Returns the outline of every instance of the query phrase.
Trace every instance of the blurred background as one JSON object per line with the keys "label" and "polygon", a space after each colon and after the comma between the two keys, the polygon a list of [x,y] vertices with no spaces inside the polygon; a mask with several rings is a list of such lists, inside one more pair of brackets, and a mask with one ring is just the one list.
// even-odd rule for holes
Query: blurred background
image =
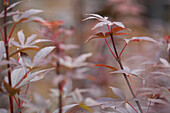
{"label": "blurred background", "polygon": [[[95,64],[105,64],[113,66],[118,67],[116,62],[102,39],[97,40],[93,40],[87,43],[84,43],[90,36],[96,32],[90,29],[95,25],[97,21],[93,20],[83,21],[82,20],[87,17],[86,14],[93,14],[91,13],[99,14],[103,16],[108,16],[110,21],[118,21],[123,22],[126,28],[132,29],[128,36],[115,37],[118,50],[120,52],[124,44],[123,38],[130,38],[134,36],[149,36],[158,41],[165,42],[164,37],[170,35],[170,0],[23,0],[24,2],[17,6],[14,10],[24,11],[28,9],[42,9],[44,12],[38,15],[49,21],[60,20],[64,21],[63,27],[69,29],[70,27],[74,28],[74,34],[69,38],[68,43],[76,44],[80,45],[80,48],[72,51],[69,51],[68,54],[75,57],[83,53],[91,52],[93,55],[88,61]],[[169,56],[166,52],[165,47],[156,45],[149,42],[135,42],[128,46],[122,56],[122,60],[123,64],[129,67],[133,70],[139,68],[142,62],[149,60],[157,63],[159,56],[170,60]],[[79,88],[84,88],[89,87],[99,89],[98,93],[93,97],[97,98],[103,96],[113,96],[108,87],[109,86],[113,86],[118,87],[124,89],[127,95],[130,94],[125,82],[122,76],[116,75],[110,77],[109,70],[99,67],[90,68],[88,74],[94,76],[94,79],[90,80],[86,80],[80,81],[75,82],[75,86],[79,85]],[[37,92],[43,96],[44,98],[48,98],[49,89],[54,87],[51,81],[52,75],[50,75],[45,77],[45,79],[33,84],[30,91]],[[32,22],[30,23],[22,23],[17,26],[13,35],[16,39],[16,35],[19,30],[23,29],[26,36],[30,36],[32,34],[37,34],[38,29],[40,29],[42,25]],[[140,83],[134,77],[133,81],[136,87],[140,86]],[[20,0],[10,0],[10,4],[11,4]],[[142,56],[135,60],[131,56]],[[1,0],[1,12],[3,7],[2,2],[4,0]],[[8,27],[11,29],[12,25],[11,23]],[[0,23],[2,26],[2,18]],[[1,96],[1,100],[5,99]],[[136,67],[137,64],[139,67]]]}

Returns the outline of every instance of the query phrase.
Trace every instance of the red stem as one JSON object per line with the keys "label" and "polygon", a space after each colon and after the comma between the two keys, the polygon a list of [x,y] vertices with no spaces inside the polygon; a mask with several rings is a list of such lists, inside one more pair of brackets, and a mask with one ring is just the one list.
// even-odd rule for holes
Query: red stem
{"label": "red stem", "polygon": [[109,25],[107,23],[107,27],[110,33],[111,33],[111,31]]}
{"label": "red stem", "polygon": [[127,105],[128,103],[136,112],[137,113],[139,112],[127,101]]}
{"label": "red stem", "polygon": [[108,46],[110,51],[114,57],[116,60],[117,58],[110,47],[108,43],[106,38],[105,37],[105,41],[107,45]]}
{"label": "red stem", "polygon": [[14,87],[15,89],[16,87],[17,86],[24,80],[27,75],[31,70],[29,70],[21,79]]}
{"label": "red stem", "polygon": [[148,108],[146,113],[149,113],[149,109],[151,105],[151,101],[149,101],[149,103]]}
{"label": "red stem", "polygon": [[19,109],[20,107],[19,103],[16,98],[16,97],[13,97],[18,107]]}
{"label": "red stem", "polygon": [[[134,89],[131,77],[129,75],[128,77],[130,81],[130,82],[133,92],[135,92]],[[135,95],[135,97],[136,97],[136,96]]]}
{"label": "red stem", "polygon": [[29,88],[29,84],[28,84],[26,89],[25,94],[26,95]]}
{"label": "red stem", "polygon": [[[63,84],[62,86],[63,81],[62,81],[58,83],[60,84],[58,86],[59,90],[59,98],[58,96],[59,102],[59,113],[62,113],[63,111],[62,107],[63,105],[62,97],[63,95],[63,89],[62,91]],[[56,74],[59,75],[60,75],[60,64],[58,60],[57,59],[56,68]],[[60,50],[58,42],[56,45],[56,52],[58,56],[60,54]]]}
{"label": "red stem", "polygon": [[18,23],[14,23],[14,24],[11,31],[9,35],[8,40],[9,41],[15,28],[17,24]]}
{"label": "red stem", "polygon": [[1,27],[0,28],[0,32],[2,36],[3,41],[5,41],[4,35]]}
{"label": "red stem", "polygon": [[[118,55],[118,54],[114,40],[113,35],[111,32],[110,35],[112,41],[113,47],[115,51],[116,56],[117,58],[116,59],[121,69],[124,70],[123,66],[121,62],[121,60]],[[130,90],[133,97],[135,98],[135,94],[134,93],[131,85],[128,79],[126,74],[124,72],[123,75]],[[135,101],[141,113],[143,113],[143,111],[138,101]]]}
{"label": "red stem", "polygon": [[120,58],[123,52],[127,45],[127,42],[121,51],[119,55],[119,59]]}
{"label": "red stem", "polygon": [[[4,1],[4,40],[6,52],[6,60],[9,61],[9,51],[8,42],[7,39],[8,41],[7,36],[7,23],[6,25],[7,21],[7,11],[8,1]],[[10,113],[13,113],[13,100],[11,96],[9,96],[10,106]],[[9,69],[8,74],[8,82],[10,86],[12,86],[11,77],[11,73]],[[7,66],[8,70],[10,67],[10,66],[8,63]]]}

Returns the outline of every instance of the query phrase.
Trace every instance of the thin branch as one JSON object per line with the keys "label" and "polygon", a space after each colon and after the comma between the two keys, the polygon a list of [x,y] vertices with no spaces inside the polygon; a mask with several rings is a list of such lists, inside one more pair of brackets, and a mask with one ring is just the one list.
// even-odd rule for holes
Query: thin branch
{"label": "thin branch", "polygon": [[17,24],[18,23],[14,23],[14,24],[11,31],[9,35],[8,40],[9,41],[15,28]]}
{"label": "thin branch", "polygon": [[[120,68],[123,70],[124,70],[123,66],[119,57],[118,54],[114,40],[113,35],[114,34],[110,33],[111,41],[112,39],[113,48],[114,48],[117,59],[116,59],[119,64]],[[135,98],[135,95],[133,91],[132,86],[131,86],[126,74],[124,73],[123,72],[124,77],[129,88],[133,97]],[[142,109],[138,101],[135,101],[141,113],[143,113]]]}
{"label": "thin branch", "polygon": [[[62,107],[63,103],[62,98],[63,90],[62,89],[63,85],[62,87],[62,81],[58,83],[60,84],[58,85],[59,89],[59,98],[58,96],[59,100],[59,113],[62,113],[63,112]],[[57,59],[56,68],[56,74],[59,75],[60,75],[60,64],[58,60]],[[56,45],[56,52],[58,56],[60,54],[60,50],[58,42]]]}
{"label": "thin branch", "polygon": [[2,28],[0,26],[0,32],[2,36],[3,41],[5,41],[5,40]]}
{"label": "thin branch", "polygon": [[[128,77],[133,91],[134,93],[134,89],[131,77],[129,75]],[[135,97],[136,97],[136,96],[135,95]]]}
{"label": "thin branch", "polygon": [[110,47],[110,46],[107,41],[107,39],[105,39],[105,41],[107,45],[108,46],[110,51],[115,58],[116,60],[117,58]]}
{"label": "thin branch", "polygon": [[139,113],[138,112],[128,101],[126,103],[130,105],[132,108],[133,109],[137,112],[135,113]]}
{"label": "thin branch", "polygon": [[20,107],[19,103],[16,98],[16,97],[13,97],[18,107],[19,109]]}
{"label": "thin branch", "polygon": [[119,55],[119,59],[120,58],[124,50],[127,46],[127,42],[121,51]]}
{"label": "thin branch", "polygon": [[[9,51],[8,42],[7,39],[8,41],[7,36],[7,23],[6,25],[7,21],[7,11],[8,1],[4,1],[4,39],[6,54],[6,60],[9,61]],[[10,106],[10,113],[13,113],[13,100],[11,96],[9,96]],[[12,86],[11,77],[11,73],[9,69],[8,74],[8,82],[10,86]],[[10,67],[10,66],[8,63],[7,66],[8,70]]]}
{"label": "thin branch", "polygon": [[19,82],[13,87],[16,88],[25,78],[26,76],[27,78],[27,74],[32,70],[30,68],[29,71],[19,80],[21,81],[17,81]]}
{"label": "thin branch", "polygon": [[149,109],[151,105],[151,101],[149,101],[149,103],[148,108],[146,113],[149,113]]}

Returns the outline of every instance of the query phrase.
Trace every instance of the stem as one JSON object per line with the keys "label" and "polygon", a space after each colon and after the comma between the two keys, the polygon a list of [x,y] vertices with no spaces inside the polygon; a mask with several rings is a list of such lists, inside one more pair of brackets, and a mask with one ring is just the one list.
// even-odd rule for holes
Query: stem
{"label": "stem", "polygon": [[27,76],[27,74],[32,70],[30,69],[20,80],[21,81],[17,81],[19,82],[13,87],[16,88]]}
{"label": "stem", "polygon": [[0,32],[2,36],[3,41],[5,41],[3,31],[1,27],[0,28]]}
{"label": "stem", "polygon": [[146,113],[149,113],[149,109],[151,105],[151,101],[149,101],[149,103],[148,108]]}
{"label": "stem", "polygon": [[[119,64],[120,68],[123,70],[124,70],[123,66],[119,57],[118,54],[114,40],[113,35],[111,32],[110,35],[112,42],[113,46],[117,59],[116,59]],[[129,81],[126,74],[124,72],[123,75],[129,88],[131,93],[133,97],[134,99],[135,97],[135,95],[133,91]],[[135,101],[141,113],[143,113],[142,109],[138,101]]]}
{"label": "stem", "polygon": [[14,23],[14,26],[13,26],[8,38],[8,42],[9,41],[15,28],[17,24],[18,23]]}
{"label": "stem", "polygon": [[19,101],[17,101],[16,97],[13,97],[19,109],[20,107]]}
{"label": "stem", "polygon": [[[19,107],[18,108],[22,107],[21,106],[21,101],[18,97],[18,105]],[[18,95],[20,95],[20,92],[18,92]],[[21,111],[18,113],[23,113]],[[14,96],[14,98],[15,98],[15,97]]]}
{"label": "stem", "polygon": [[[7,19],[7,6],[8,6],[6,2],[4,2],[4,39],[6,54],[6,60],[9,61],[9,50],[7,38],[7,23],[6,25]],[[13,113],[13,100],[11,96],[9,96],[10,106],[10,113]],[[11,73],[9,69],[8,72],[8,82],[10,86],[12,86],[11,77]],[[7,66],[8,70],[10,67],[10,66],[8,63]]]}
{"label": "stem", "polygon": [[121,51],[119,55],[119,59],[120,58],[123,52],[127,45],[127,42]]}
{"label": "stem", "polygon": [[107,41],[107,39],[105,39],[105,41],[107,45],[108,46],[110,51],[115,58],[116,60],[117,58],[110,47]]}
{"label": "stem", "polygon": [[[128,75],[129,80],[132,88],[133,92],[135,92],[134,89],[131,77]],[[135,96],[136,98],[136,95]]]}
{"label": "stem", "polygon": [[130,105],[132,108],[133,109],[137,112],[135,113],[139,113],[138,112],[128,101],[126,103]]}
{"label": "stem", "polygon": [[[58,85],[59,89],[59,98],[58,96],[59,100],[59,113],[62,113],[62,103],[63,105],[62,96],[62,92],[63,94],[62,87],[62,81],[58,83],[60,84]],[[60,64],[58,60],[57,61],[56,70],[56,74],[59,75],[60,75]],[[58,45],[57,43],[56,48],[56,52],[58,56],[60,53],[59,43]]]}

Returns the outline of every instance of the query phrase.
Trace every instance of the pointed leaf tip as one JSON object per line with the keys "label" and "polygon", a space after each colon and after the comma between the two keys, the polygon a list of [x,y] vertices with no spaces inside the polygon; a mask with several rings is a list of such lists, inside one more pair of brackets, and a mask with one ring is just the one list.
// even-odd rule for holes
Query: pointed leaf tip
{"label": "pointed leaf tip", "polygon": [[110,87],[112,90],[116,95],[117,96],[122,99],[125,100],[126,98],[126,97],[123,91],[118,88],[112,87],[110,85]]}

